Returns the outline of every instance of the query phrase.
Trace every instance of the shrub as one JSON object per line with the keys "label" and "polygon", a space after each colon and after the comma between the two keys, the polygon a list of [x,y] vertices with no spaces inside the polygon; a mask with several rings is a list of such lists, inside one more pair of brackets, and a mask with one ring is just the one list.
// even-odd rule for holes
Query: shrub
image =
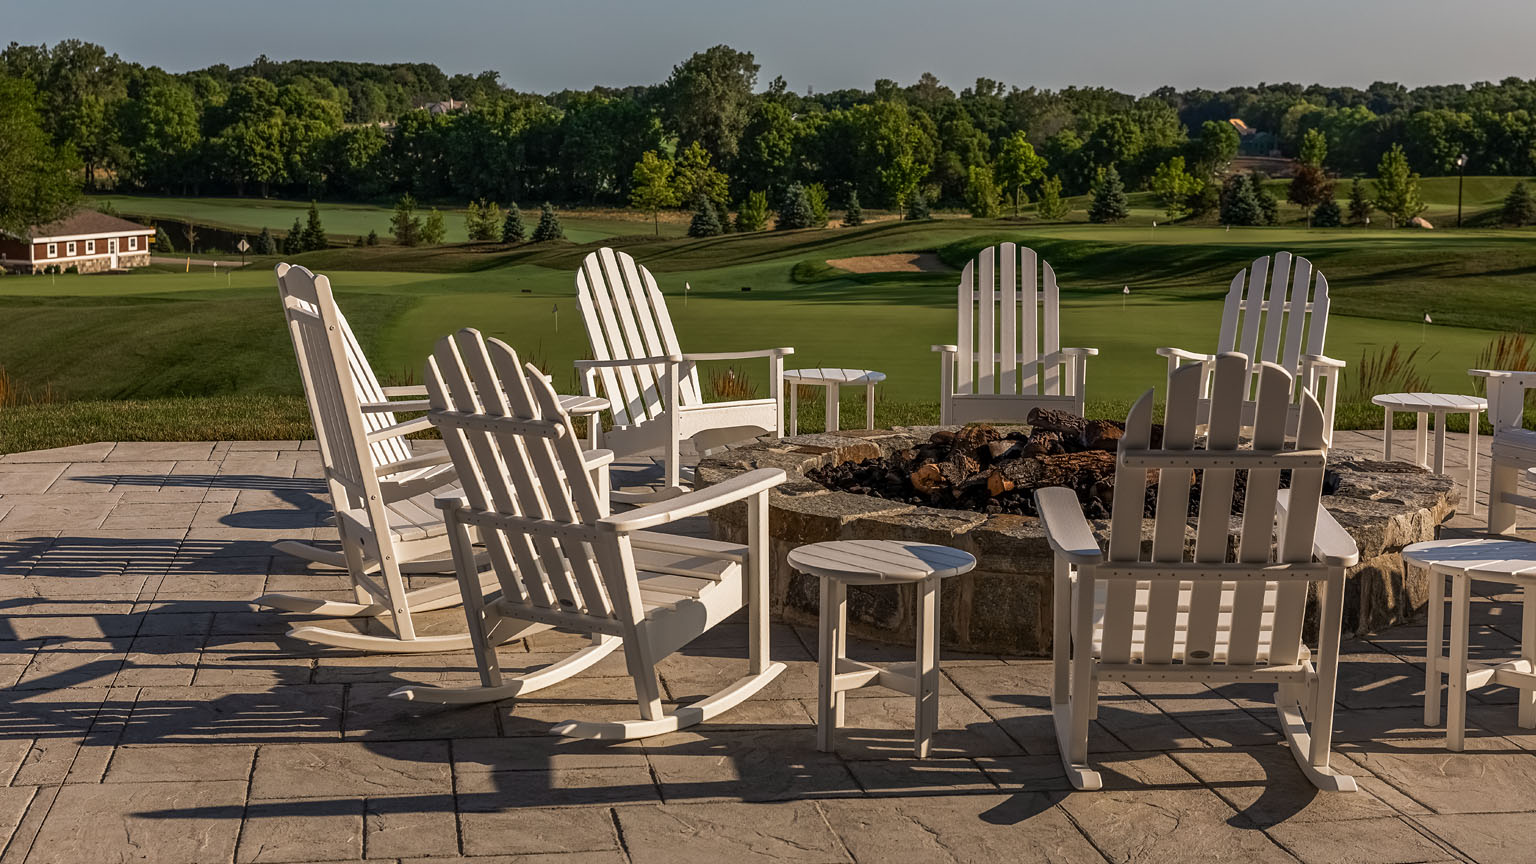
{"label": "shrub", "polygon": [[766,226],[769,215],[769,208],[766,193],[761,191],[751,191],[738,209],[735,222],[737,232],[754,232],[763,230]]}
{"label": "shrub", "polygon": [[1317,227],[1329,228],[1342,226],[1342,211],[1337,201],[1330,197],[1317,206],[1312,215],[1312,226]]}
{"label": "shrub", "polygon": [[828,194],[823,184],[815,183],[809,185],[805,188],[807,201],[810,207],[811,218],[810,227],[821,228],[826,227],[829,221]]}
{"label": "shrub", "polygon": [[[1430,390],[1428,378],[1418,370],[1417,359],[1420,347],[1404,354],[1399,343],[1394,342],[1390,347],[1382,346],[1373,354],[1368,351],[1362,352],[1361,363],[1354,377],[1353,401],[1368,402],[1375,394],[1425,392]],[[1431,355],[1427,360],[1432,360],[1435,355]]]}
{"label": "shrub", "polygon": [[422,223],[420,234],[421,242],[425,245],[438,245],[444,242],[446,234],[443,215],[437,208],[433,208]]}

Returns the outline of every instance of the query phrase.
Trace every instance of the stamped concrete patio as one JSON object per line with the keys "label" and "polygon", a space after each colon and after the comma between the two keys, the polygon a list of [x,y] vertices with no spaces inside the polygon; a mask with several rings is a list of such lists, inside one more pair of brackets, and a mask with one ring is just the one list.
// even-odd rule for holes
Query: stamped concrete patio
{"label": "stamped concrete patio", "polygon": [[[472,681],[469,654],[381,657],[317,649],[283,638],[298,617],[255,609],[250,600],[268,590],[347,594],[345,577],[271,553],[273,540],[324,534],[327,506],[312,443],[104,443],[0,457],[0,699],[0,863],[181,862],[478,861],[579,864],[690,862],[1174,861],[1530,862],[1536,842],[1536,735],[1514,727],[1513,694],[1493,689],[1474,695],[1467,753],[1445,752],[1438,732],[1422,727],[1422,624],[1347,643],[1342,665],[1335,764],[1361,779],[1358,795],[1317,795],[1283,746],[1266,692],[1254,688],[1171,687],[1106,690],[1092,742],[1107,790],[1070,794],[1058,768],[1043,661],[946,654],[937,759],[910,760],[911,698],[869,689],[851,693],[847,731],[835,756],[813,749],[814,632],[776,624],[773,651],[790,669],[763,694],[715,723],[633,744],[595,744],[548,737],[553,721],[631,714],[633,696],[621,656],[528,699],[454,710],[385,698],[400,681]],[[744,628],[725,626],[665,663],[667,697],[683,701],[712,691],[744,669]],[[1512,597],[1483,596],[1473,611],[1475,651],[1513,656],[1520,609]],[[576,638],[552,635],[506,648],[506,667],[547,663]],[[457,609],[423,616],[428,633],[462,628]],[[1371,446],[1380,433],[1340,433],[1340,446]],[[863,644],[854,656],[904,656],[904,649]],[[655,474],[643,461],[623,470],[637,485]]]}

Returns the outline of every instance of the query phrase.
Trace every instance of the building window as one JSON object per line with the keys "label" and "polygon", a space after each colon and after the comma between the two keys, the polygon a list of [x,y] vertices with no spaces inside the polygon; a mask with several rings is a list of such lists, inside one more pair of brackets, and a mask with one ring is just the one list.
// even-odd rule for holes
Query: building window
{"label": "building window", "polygon": [[138,248],[138,236],[130,236],[128,239],[128,249],[135,252]]}
{"label": "building window", "polygon": [[95,240],[87,240],[86,243],[86,254],[95,254]]}
{"label": "building window", "polygon": [[48,258],[56,258],[58,255],[58,248],[56,243],[49,243],[46,250]]}
{"label": "building window", "polygon": [[75,256],[77,253],[77,245],[75,241],[71,241],[66,244],[66,256],[71,257]]}

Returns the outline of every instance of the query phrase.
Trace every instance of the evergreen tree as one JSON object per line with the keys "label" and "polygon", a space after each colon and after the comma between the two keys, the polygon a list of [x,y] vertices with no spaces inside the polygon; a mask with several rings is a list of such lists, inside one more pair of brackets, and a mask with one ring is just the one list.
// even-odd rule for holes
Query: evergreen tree
{"label": "evergreen tree", "polygon": [[268,228],[264,226],[258,235],[253,245],[254,254],[261,256],[268,256],[276,254],[277,251],[275,242]]}
{"label": "evergreen tree", "polygon": [[843,227],[856,227],[864,224],[864,215],[859,200],[857,190],[851,190],[849,196],[847,206],[842,222]]}
{"label": "evergreen tree", "polygon": [[282,248],[283,255],[291,255],[298,254],[304,251],[303,245],[304,241],[303,229],[299,218],[295,217],[293,224],[288,233],[283,239]]}
{"label": "evergreen tree", "polygon": [[540,219],[531,237],[532,241],[536,243],[561,239],[565,236],[557,215],[550,203],[546,201],[542,207]]}
{"label": "evergreen tree", "polygon": [[502,234],[502,216],[499,206],[494,202],[487,203],[483,198],[477,201],[472,200],[466,208],[465,222],[468,239],[473,242],[495,242]]}
{"label": "evergreen tree", "polygon": [[[154,243],[155,249],[163,254],[168,254],[174,251],[174,247],[171,242],[169,236],[162,227],[156,225]],[[272,251],[266,254],[276,254],[275,246]]]}
{"label": "evergreen tree", "polygon": [[1355,177],[1351,184],[1348,202],[1348,208],[1351,222],[1361,225],[1366,223],[1374,210],[1374,205],[1371,199],[1366,193],[1360,177]]}
{"label": "evergreen tree", "polygon": [[320,216],[316,202],[312,200],[307,216],[307,222],[301,236],[302,251],[317,251],[327,247],[327,237],[322,225]]}
{"label": "evergreen tree", "polygon": [[826,227],[829,221],[828,193],[823,184],[816,183],[806,186],[806,195],[810,206],[811,218],[810,227],[821,228]]}
{"label": "evergreen tree", "polygon": [[503,243],[515,243],[524,241],[526,237],[526,229],[520,211],[515,201],[509,204],[501,230],[501,239]]}
{"label": "evergreen tree", "polygon": [[1050,221],[1058,221],[1064,219],[1070,211],[1069,205],[1060,196],[1062,184],[1059,177],[1050,177],[1042,181],[1039,198],[1037,205],[1037,214],[1040,219]]}
{"label": "evergreen tree", "polygon": [[798,183],[792,183],[786,189],[778,213],[776,228],[780,230],[790,230],[811,227],[813,216],[810,201],[804,187]]}
{"label": "evergreen tree", "polygon": [[366,245],[366,237],[362,235],[359,235],[356,240],[354,246],[361,247]]}
{"label": "evergreen tree", "polygon": [[717,236],[723,233],[721,224],[714,207],[707,197],[700,196],[696,209],[687,232],[689,237],[708,237]]}
{"label": "evergreen tree", "polygon": [[769,208],[766,193],[761,191],[751,191],[738,209],[736,220],[736,230],[743,233],[761,231],[766,227],[769,214]]}
{"label": "evergreen tree", "polygon": [[1241,174],[1227,176],[1223,186],[1220,205],[1220,220],[1224,225],[1251,226],[1266,224],[1266,216],[1264,208],[1255,192],[1255,185],[1251,183],[1249,177]]}
{"label": "evergreen tree", "polygon": [[446,234],[443,215],[437,208],[433,208],[423,222],[420,233],[421,243],[430,246],[439,245],[444,242]]}
{"label": "evergreen tree", "polygon": [[1317,206],[1312,213],[1311,222],[1312,227],[1339,227],[1342,223],[1342,211],[1337,201],[1330,196]]}
{"label": "evergreen tree", "polygon": [[1504,200],[1502,218],[1503,224],[1518,227],[1536,221],[1536,202],[1527,188],[1523,180],[1515,184]]}
{"label": "evergreen tree", "polygon": [[903,219],[910,221],[919,221],[931,219],[930,209],[926,197],[921,189],[916,189],[911,192],[907,199]]}
{"label": "evergreen tree", "polygon": [[422,224],[420,219],[415,216],[416,201],[411,195],[405,194],[397,201],[394,213],[391,218],[391,231],[397,243],[409,247],[416,246],[421,242]]}
{"label": "evergreen tree", "polygon": [[1105,172],[1102,179],[1094,191],[1088,214],[1089,221],[1100,224],[1111,223],[1122,221],[1129,216],[1128,202],[1123,183],[1115,166],[1110,166]]}
{"label": "evergreen tree", "polygon": [[1395,144],[1382,157],[1378,166],[1375,202],[1377,208],[1392,217],[1394,227],[1405,227],[1412,218],[1420,214],[1426,207],[1420,195],[1418,174],[1410,171],[1406,155],[1401,145]]}
{"label": "evergreen tree", "polygon": [[379,245],[380,239],[376,231],[377,230],[370,229],[365,239],[365,245],[371,247]]}

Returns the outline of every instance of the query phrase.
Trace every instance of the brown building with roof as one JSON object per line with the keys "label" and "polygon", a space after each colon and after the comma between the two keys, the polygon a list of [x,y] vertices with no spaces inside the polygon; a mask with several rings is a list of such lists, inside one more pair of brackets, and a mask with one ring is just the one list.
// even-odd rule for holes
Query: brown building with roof
{"label": "brown building with roof", "polygon": [[110,215],[88,210],[80,210],[49,224],[31,226],[20,236],[0,232],[0,268],[21,273],[42,273],[53,267],[65,272],[72,267],[82,274],[146,266],[150,263],[150,246],[155,234],[155,229]]}

